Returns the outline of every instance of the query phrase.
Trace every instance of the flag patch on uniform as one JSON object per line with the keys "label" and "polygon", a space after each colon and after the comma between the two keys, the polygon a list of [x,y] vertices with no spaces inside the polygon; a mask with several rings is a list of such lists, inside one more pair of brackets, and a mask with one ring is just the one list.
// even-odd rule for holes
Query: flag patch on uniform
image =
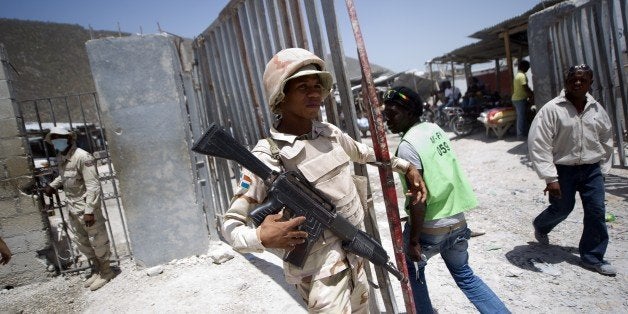
{"label": "flag patch on uniform", "polygon": [[241,188],[248,189],[250,186],[252,181],[250,177],[247,175],[243,175],[242,180],[241,178],[240,184]]}
{"label": "flag patch on uniform", "polygon": [[85,161],[84,165],[87,167],[91,167],[94,166],[94,160],[90,160],[92,159]]}

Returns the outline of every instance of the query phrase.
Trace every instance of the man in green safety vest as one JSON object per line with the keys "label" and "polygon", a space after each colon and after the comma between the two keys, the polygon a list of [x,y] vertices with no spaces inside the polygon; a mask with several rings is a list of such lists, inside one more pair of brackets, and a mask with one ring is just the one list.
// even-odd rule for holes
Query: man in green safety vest
{"label": "man in green safety vest", "polygon": [[[403,135],[395,155],[409,161],[422,173],[428,192],[426,202],[413,204],[406,199],[405,207],[409,220],[404,229],[404,244],[407,257],[406,260],[415,303],[418,313],[431,313],[433,309],[429,296],[424,271],[429,258],[440,253],[455,282],[478,310],[482,313],[510,313],[499,297],[478,277],[474,274],[468,263],[468,240],[471,232],[465,221],[464,212],[477,206],[477,201],[471,186],[458,163],[447,134],[435,124],[421,121],[423,102],[418,94],[406,87],[397,87],[387,91],[384,97],[385,108],[383,112],[389,129],[393,132]],[[406,187],[405,178],[401,178],[405,193]]]}

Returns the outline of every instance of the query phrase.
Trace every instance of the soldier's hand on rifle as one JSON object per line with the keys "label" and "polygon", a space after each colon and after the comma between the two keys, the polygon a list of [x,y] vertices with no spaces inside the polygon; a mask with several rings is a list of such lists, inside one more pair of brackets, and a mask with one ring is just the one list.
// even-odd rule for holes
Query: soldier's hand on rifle
{"label": "soldier's hand on rifle", "polygon": [[414,165],[410,165],[405,175],[407,181],[408,191],[406,196],[412,196],[413,199],[412,204],[423,203],[426,201],[427,191],[425,184],[420,172]]}
{"label": "soldier's hand on rifle", "polygon": [[303,216],[292,218],[286,221],[282,220],[283,215],[281,212],[277,214],[267,216],[257,230],[259,238],[263,246],[267,248],[272,248],[291,249],[296,245],[304,243],[308,235],[306,231],[300,231],[295,229],[307,219]]}
{"label": "soldier's hand on rifle", "polygon": [[48,196],[52,196],[55,192],[56,190],[50,186],[48,184],[43,190],[46,195]]}
{"label": "soldier's hand on rifle", "polygon": [[95,223],[95,219],[93,214],[84,214],[83,217],[83,219],[87,227],[91,227]]}

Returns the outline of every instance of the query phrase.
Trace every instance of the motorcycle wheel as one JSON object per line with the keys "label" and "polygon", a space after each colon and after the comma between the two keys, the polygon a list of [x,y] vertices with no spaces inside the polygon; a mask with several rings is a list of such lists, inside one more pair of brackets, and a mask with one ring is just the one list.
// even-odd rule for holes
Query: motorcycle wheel
{"label": "motorcycle wheel", "polygon": [[456,135],[461,136],[465,136],[471,133],[471,132],[473,128],[473,124],[468,122],[466,118],[462,116],[457,116],[452,119],[451,124],[451,128]]}
{"label": "motorcycle wheel", "polygon": [[435,115],[433,111],[428,109],[425,109],[421,117],[421,121],[424,122],[435,122]]}
{"label": "motorcycle wheel", "polygon": [[445,127],[446,121],[446,117],[444,113],[439,112],[438,114],[437,112],[434,118],[434,121],[438,126],[442,128]]}

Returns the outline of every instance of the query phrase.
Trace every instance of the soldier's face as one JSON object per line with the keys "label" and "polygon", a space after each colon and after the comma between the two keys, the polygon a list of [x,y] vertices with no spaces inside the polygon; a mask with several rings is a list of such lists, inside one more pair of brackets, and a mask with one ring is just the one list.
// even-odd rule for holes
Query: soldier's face
{"label": "soldier's face", "polygon": [[285,88],[285,96],[280,106],[281,113],[284,118],[291,117],[310,120],[318,117],[322,100],[323,88],[318,75],[313,74],[292,79],[287,82]]}

